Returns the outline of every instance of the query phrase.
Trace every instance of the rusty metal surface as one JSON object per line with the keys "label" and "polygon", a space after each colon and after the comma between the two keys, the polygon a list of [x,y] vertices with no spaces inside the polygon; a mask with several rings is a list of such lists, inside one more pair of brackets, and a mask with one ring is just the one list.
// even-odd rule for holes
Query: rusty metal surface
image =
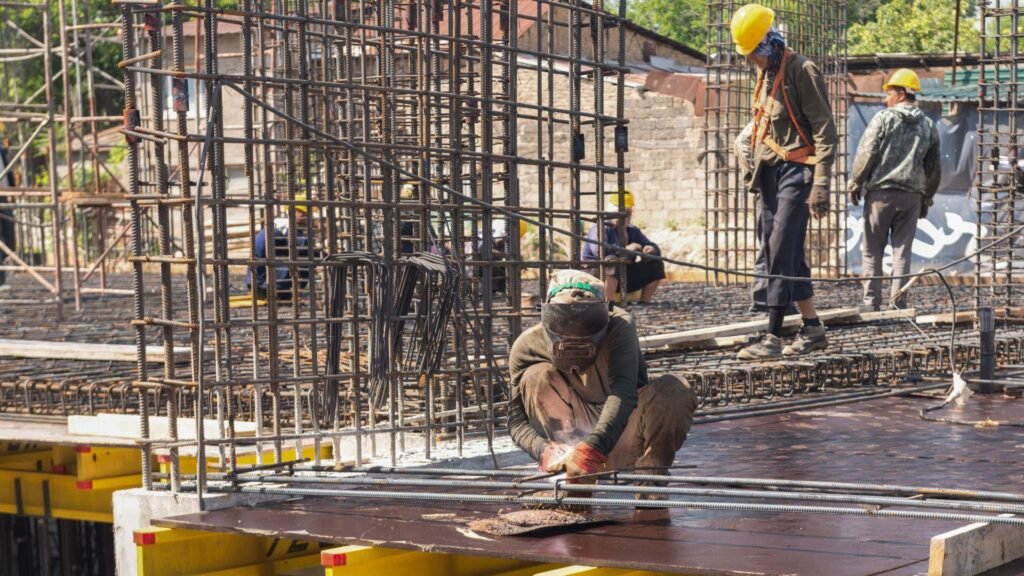
{"label": "rusty metal surface", "polygon": [[[768,513],[734,513],[683,511],[602,511],[614,524],[544,538],[483,536],[465,531],[465,522],[513,510],[496,506],[452,504],[413,505],[370,499],[305,498],[253,508],[242,508],[182,516],[155,522],[159,525],[222,531],[272,533],[290,537],[568,563],[701,574],[907,575],[926,571],[929,537],[956,527],[956,523]],[[982,429],[921,421],[916,412],[934,399],[886,399],[862,404],[712,424],[694,428],[676,463],[697,465],[698,474],[874,482],[993,489],[1018,489],[1024,482],[1024,469],[1019,458],[1021,435],[1013,429]],[[956,415],[963,418],[1024,419],[1024,403],[996,396],[976,397]]]}

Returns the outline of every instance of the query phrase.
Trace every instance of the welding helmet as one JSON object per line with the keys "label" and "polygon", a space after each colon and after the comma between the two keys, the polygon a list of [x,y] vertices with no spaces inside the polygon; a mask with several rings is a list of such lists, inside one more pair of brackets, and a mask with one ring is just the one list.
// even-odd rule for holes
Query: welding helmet
{"label": "welding helmet", "polygon": [[604,283],[588,273],[572,270],[562,270],[555,274],[548,291],[547,302],[542,306],[541,315],[542,324],[549,342],[552,362],[556,367],[564,371],[581,373],[587,370],[595,361],[598,349],[607,331],[609,320],[609,311],[604,299]]}

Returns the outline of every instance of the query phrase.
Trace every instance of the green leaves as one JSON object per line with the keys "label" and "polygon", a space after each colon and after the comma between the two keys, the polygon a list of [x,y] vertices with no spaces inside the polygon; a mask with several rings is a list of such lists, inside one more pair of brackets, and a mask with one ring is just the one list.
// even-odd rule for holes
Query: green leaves
{"label": "green leaves", "polygon": [[[955,14],[956,0],[890,0],[877,9],[874,20],[852,25],[848,32],[848,54],[853,55],[868,55],[890,53],[948,53],[953,51],[955,35]],[[980,44],[975,18],[969,16],[975,12],[975,1],[963,0],[961,9],[959,52],[977,52]]]}

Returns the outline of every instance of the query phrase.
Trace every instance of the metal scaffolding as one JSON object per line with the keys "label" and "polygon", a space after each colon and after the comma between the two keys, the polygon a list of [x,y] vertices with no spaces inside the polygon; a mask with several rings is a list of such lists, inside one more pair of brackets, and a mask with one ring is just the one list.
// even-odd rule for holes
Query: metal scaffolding
{"label": "metal scaffolding", "polygon": [[[760,243],[757,232],[757,198],[744,189],[732,144],[749,121],[756,74],[754,68],[736,53],[730,30],[731,17],[745,2],[734,0],[709,0],[708,5],[708,62],[706,70],[707,100],[704,143],[705,199],[705,264],[716,268],[747,271],[753,270]],[[842,199],[846,189],[847,163],[846,120],[847,114],[846,43],[847,2],[843,0],[770,0],[762,3],[775,10],[777,27],[785,34],[788,46],[814,61],[825,76],[839,137],[831,185],[832,203],[828,217],[810,222],[807,244],[808,263],[814,276],[837,277],[846,272],[845,251],[846,205]],[[723,273],[708,272],[707,279],[716,283],[748,282],[745,278]]]}
{"label": "metal scaffolding", "polygon": [[[118,24],[88,12],[87,5],[73,0],[49,1],[36,3],[0,3],[0,109],[1,137],[9,155],[0,192],[0,219],[13,228],[13,237],[0,238],[0,271],[28,273],[58,304],[57,316],[62,316],[62,300],[72,295],[76,308],[81,308],[83,293],[125,293],[109,286],[106,275],[124,265],[127,203],[116,166],[110,162],[112,147],[101,139],[122,118],[103,114],[97,103],[103,96],[123,92],[123,83],[94,64],[97,47],[113,40]],[[42,85],[29,94],[25,78],[42,78]]]}
{"label": "metal scaffolding", "polygon": [[1024,160],[1021,156],[1022,138],[1021,131],[1024,126],[1024,33],[1024,4],[1017,0],[1000,2],[980,2],[982,53],[980,64],[976,211],[977,215],[979,245],[983,246],[995,239],[1010,235],[1008,240],[975,257],[976,306],[1010,307],[1021,305],[1024,292],[1024,243],[1018,230],[1024,221]]}

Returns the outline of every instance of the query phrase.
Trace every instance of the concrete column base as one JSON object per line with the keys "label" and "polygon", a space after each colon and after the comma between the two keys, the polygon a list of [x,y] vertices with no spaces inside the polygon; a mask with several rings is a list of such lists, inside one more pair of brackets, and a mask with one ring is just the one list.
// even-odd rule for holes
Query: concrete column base
{"label": "concrete column base", "polygon": [[[167,491],[149,491],[142,489],[131,489],[113,493],[114,538],[116,567],[118,576],[135,576],[137,572],[136,550],[133,535],[135,530],[151,526],[152,520],[173,516],[200,512],[199,500],[196,494],[174,493]],[[206,494],[204,498],[205,510],[216,510],[240,506],[252,506],[267,502],[284,499],[284,496],[249,494]]]}

